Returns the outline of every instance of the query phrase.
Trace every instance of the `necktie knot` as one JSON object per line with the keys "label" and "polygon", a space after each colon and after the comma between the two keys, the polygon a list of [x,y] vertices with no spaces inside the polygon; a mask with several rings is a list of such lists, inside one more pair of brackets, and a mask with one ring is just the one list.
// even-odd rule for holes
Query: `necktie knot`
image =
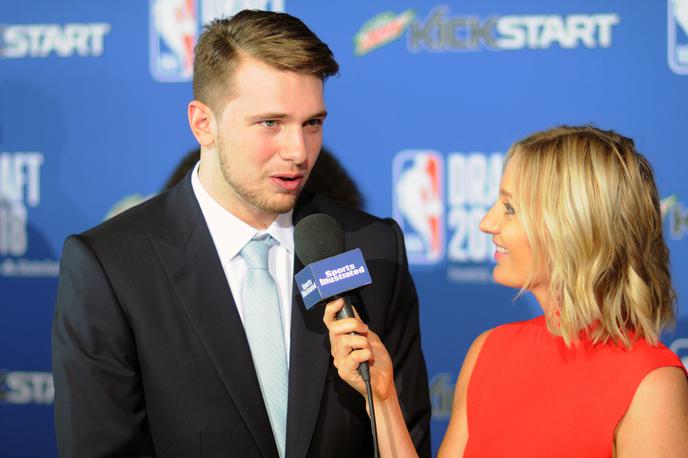
{"label": "necktie knot", "polygon": [[268,269],[268,254],[270,247],[274,246],[277,242],[268,234],[264,234],[250,240],[241,250],[241,255],[245,261],[249,269]]}

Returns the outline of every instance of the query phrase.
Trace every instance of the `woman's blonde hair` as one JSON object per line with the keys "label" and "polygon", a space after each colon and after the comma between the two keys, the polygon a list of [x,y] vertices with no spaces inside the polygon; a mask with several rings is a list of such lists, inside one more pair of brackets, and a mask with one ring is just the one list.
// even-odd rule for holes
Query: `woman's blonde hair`
{"label": "woman's blonde hair", "polygon": [[514,200],[517,215],[524,227],[535,259],[545,259],[548,265],[534,267],[534,273],[546,268],[549,274],[551,293],[557,302],[561,332],[568,345],[585,330],[595,343],[614,341],[630,347],[634,338],[644,337],[649,343],[656,344],[662,330],[674,323],[676,296],[671,284],[668,249],[663,238],[659,197],[650,164],[635,148],[633,141],[612,131],[605,131],[589,126],[576,127],[562,126],[532,135],[514,144],[507,155],[506,162],[514,161],[516,181]]}

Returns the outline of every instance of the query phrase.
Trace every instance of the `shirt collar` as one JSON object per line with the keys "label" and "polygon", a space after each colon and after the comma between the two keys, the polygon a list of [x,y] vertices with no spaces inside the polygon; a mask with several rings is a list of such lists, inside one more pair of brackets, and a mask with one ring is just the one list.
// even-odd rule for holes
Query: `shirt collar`
{"label": "shirt collar", "polygon": [[199,162],[195,166],[192,172],[192,188],[201,208],[223,266],[237,255],[249,240],[258,234],[267,233],[277,241],[279,245],[292,254],[294,247],[293,237],[294,229],[292,218],[293,210],[278,215],[271,225],[266,230],[259,230],[249,225],[221,206],[204,188],[198,176]]}

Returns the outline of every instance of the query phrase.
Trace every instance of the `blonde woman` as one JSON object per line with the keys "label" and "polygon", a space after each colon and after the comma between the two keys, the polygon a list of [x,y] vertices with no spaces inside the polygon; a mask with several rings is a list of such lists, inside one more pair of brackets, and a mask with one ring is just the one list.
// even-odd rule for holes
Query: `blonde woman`
{"label": "blonde woman", "polygon": [[[675,295],[671,285],[668,250],[664,242],[658,194],[649,162],[635,150],[632,140],[611,132],[587,126],[558,128],[537,133],[511,146],[500,186],[500,197],[481,222],[480,229],[491,235],[496,247],[494,277],[498,283],[531,292],[542,308],[543,315],[532,320],[499,326],[480,335],[468,350],[457,382],[452,414],[438,457],[688,457],[688,380],[680,359],[659,342],[660,333],[675,320]],[[365,389],[355,369],[363,361],[370,361],[382,457],[416,456],[396,397],[390,358],[377,336],[358,319],[333,320],[341,301],[328,304],[325,315],[335,365],[343,379],[363,394]]]}

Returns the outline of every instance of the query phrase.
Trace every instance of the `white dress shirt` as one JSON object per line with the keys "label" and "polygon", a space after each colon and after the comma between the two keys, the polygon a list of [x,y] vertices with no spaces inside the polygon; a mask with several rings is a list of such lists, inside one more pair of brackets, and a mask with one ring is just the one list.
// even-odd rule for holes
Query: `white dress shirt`
{"label": "white dress shirt", "polygon": [[276,283],[280,302],[287,360],[289,363],[291,310],[294,252],[292,211],[279,215],[267,229],[259,230],[247,224],[225,209],[205,190],[198,177],[199,163],[197,163],[192,173],[192,187],[208,227],[218,254],[239,314],[243,323],[244,317],[246,264],[240,253],[243,247],[256,235],[267,233],[279,243],[269,249],[269,271]]}

